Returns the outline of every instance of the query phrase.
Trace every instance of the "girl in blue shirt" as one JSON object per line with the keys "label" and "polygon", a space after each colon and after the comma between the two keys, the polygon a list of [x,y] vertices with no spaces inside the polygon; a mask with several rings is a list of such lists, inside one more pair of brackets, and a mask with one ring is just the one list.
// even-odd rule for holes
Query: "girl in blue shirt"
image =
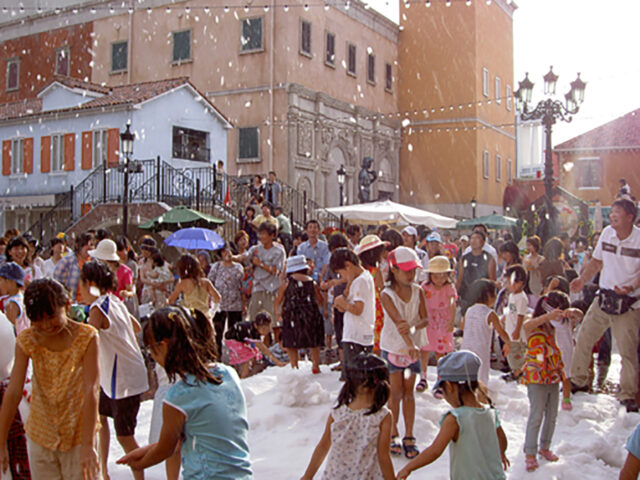
{"label": "girl in blue shirt", "polygon": [[134,450],[117,461],[121,464],[127,464],[133,469],[143,469],[161,462],[170,457],[184,435],[180,445],[184,480],[228,479],[233,480],[253,480],[247,439],[248,425],[245,400],[236,372],[231,368],[215,362],[216,349],[212,324],[201,312],[180,307],[166,307],[156,311],[143,325],[144,342],[149,346],[153,357],[165,370],[171,382],[175,382],[169,389],[163,402],[163,422],[158,443]]}

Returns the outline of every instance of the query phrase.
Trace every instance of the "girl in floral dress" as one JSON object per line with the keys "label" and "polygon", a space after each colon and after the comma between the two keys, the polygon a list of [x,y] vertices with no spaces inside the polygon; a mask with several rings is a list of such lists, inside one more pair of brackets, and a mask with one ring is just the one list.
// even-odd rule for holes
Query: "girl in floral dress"
{"label": "girl in floral dress", "polygon": [[382,242],[377,235],[366,235],[360,242],[354,251],[359,257],[363,267],[371,274],[374,279],[375,289],[375,311],[376,315],[374,327],[374,353],[380,353],[380,337],[384,322],[384,313],[381,302],[380,295],[384,287],[384,277],[382,272],[379,267],[380,260],[383,252],[390,242]]}
{"label": "girl in floral dress", "polygon": [[[563,378],[563,365],[561,352],[556,343],[554,323],[561,321],[570,305],[569,299],[564,293],[553,291],[540,299],[531,319],[525,321],[523,327],[528,340],[527,349],[521,382],[526,385],[530,405],[525,438],[524,450],[526,458],[526,470],[530,472],[538,469],[537,454],[550,462],[558,461],[558,456],[549,450],[555,427],[558,409],[560,388]],[[538,436],[540,441],[538,446]]]}
{"label": "girl in floral dress", "polygon": [[440,255],[430,259],[427,270],[429,278],[422,286],[425,292],[428,316],[427,335],[428,339],[427,344],[421,347],[421,352],[427,352],[421,358],[421,378],[416,387],[417,391],[424,391],[427,387],[427,372],[429,352],[434,352],[437,360],[447,353],[452,352],[454,348],[453,334],[456,308],[456,303],[458,296],[450,275],[452,271],[448,257]]}
{"label": "girl in floral dress", "polygon": [[314,452],[302,480],[311,480],[328,455],[326,465],[322,476],[322,480],[333,480],[339,478],[345,480],[396,480],[390,454],[390,445],[392,422],[392,416],[389,410],[384,406],[390,396],[389,372],[386,362],[376,355],[362,352],[346,368],[348,372],[347,378],[338,396],[338,404],[329,416],[323,435]]}

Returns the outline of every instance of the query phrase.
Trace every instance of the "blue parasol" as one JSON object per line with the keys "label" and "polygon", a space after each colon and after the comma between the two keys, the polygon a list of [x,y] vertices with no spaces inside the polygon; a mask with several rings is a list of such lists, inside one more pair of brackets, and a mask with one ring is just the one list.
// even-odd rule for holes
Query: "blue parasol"
{"label": "blue parasol", "polygon": [[192,227],[179,230],[170,235],[165,241],[165,245],[192,250],[216,250],[222,248],[225,243],[224,239],[217,233],[211,230],[203,228]]}

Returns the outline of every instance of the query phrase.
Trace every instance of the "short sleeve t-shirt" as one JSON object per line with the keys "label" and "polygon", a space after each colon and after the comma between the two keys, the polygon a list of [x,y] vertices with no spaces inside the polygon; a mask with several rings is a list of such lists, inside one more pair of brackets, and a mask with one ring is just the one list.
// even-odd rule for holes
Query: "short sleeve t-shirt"
{"label": "short sleeve t-shirt", "polygon": [[[528,299],[525,293],[523,291],[516,294],[512,293],[509,294],[507,306],[505,310],[505,323],[506,331],[513,340],[515,330],[517,326],[518,315],[526,315],[528,312]],[[519,337],[520,342],[526,340],[522,326]]]}
{"label": "short sleeve t-shirt", "polygon": [[191,375],[179,380],[168,389],[164,402],[182,413],[185,417],[184,433],[185,437],[181,445],[181,453],[183,470],[182,475],[185,480],[249,480],[253,479],[248,442],[248,423],[245,399],[236,372],[231,368],[222,364],[216,364],[211,371],[214,375],[222,377],[222,384],[204,383],[199,382]]}
{"label": "short sleeve t-shirt", "polygon": [[[279,273],[283,269],[286,255],[284,249],[279,245],[275,243],[267,250],[261,243],[251,248],[246,255],[250,262],[254,255],[257,255],[260,260],[266,265],[270,267],[276,267]],[[253,292],[265,291],[271,293],[275,293],[280,286],[280,277],[276,274],[274,275],[259,267],[254,267]]]}
{"label": "short sleeve t-shirt", "polygon": [[638,425],[629,437],[626,443],[625,447],[628,451],[631,454],[635,457],[640,460],[640,425]]}
{"label": "short sleeve t-shirt", "polygon": [[373,345],[373,334],[375,319],[375,288],[373,278],[369,272],[365,270],[351,283],[349,290],[348,302],[352,304],[360,301],[364,303],[364,308],[359,316],[347,311],[344,315],[344,320],[343,341],[355,343],[365,346]]}
{"label": "short sleeve t-shirt", "polygon": [[234,262],[230,266],[226,266],[223,262],[216,262],[211,268],[208,277],[221,296],[220,307],[221,311],[242,311],[242,302],[241,283],[244,276],[244,271],[242,265]]}
{"label": "short sleeve t-shirt", "polygon": [[[620,287],[634,285],[638,282],[640,275],[640,228],[634,226],[630,235],[623,240],[619,239],[616,232],[611,226],[607,226],[603,231],[593,253],[593,258],[602,261],[602,267],[600,274],[599,287],[606,289],[612,289],[616,286]],[[640,287],[629,294],[634,297],[640,297]],[[634,309],[640,307],[640,300],[633,305]]]}
{"label": "short sleeve t-shirt", "polygon": [[117,289],[116,294],[118,298],[123,299],[121,292],[126,289],[127,285],[133,284],[133,278],[134,278],[132,270],[126,265],[122,264],[118,269],[116,274],[117,276]]}

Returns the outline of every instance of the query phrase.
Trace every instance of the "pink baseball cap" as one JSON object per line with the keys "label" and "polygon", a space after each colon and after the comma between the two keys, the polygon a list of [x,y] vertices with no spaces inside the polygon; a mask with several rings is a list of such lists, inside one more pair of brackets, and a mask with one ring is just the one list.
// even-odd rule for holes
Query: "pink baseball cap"
{"label": "pink baseball cap", "polygon": [[415,250],[404,246],[401,246],[389,253],[388,259],[391,266],[398,268],[404,271],[409,271],[418,268],[422,268],[422,266]]}

